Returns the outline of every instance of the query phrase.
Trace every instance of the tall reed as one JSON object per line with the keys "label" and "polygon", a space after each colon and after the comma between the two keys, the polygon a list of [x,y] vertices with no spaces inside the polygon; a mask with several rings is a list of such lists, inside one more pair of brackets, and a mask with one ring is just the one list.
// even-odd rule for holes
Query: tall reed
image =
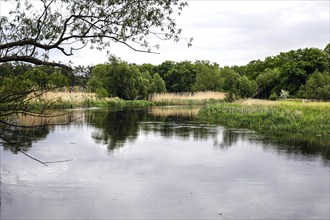
{"label": "tall reed", "polygon": [[219,92],[212,92],[211,91],[207,92],[185,93],[161,93],[153,94],[149,96],[149,101],[150,101],[157,104],[168,105],[186,105],[203,104],[207,103],[211,100],[224,100],[225,98],[225,93]]}

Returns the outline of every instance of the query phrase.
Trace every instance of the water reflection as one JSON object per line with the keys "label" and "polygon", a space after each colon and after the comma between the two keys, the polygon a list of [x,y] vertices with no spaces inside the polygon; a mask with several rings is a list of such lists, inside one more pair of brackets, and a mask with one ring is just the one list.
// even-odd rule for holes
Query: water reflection
{"label": "water reflection", "polygon": [[138,134],[138,124],[140,121],[144,121],[147,115],[145,110],[124,110],[120,111],[113,111],[103,112],[105,111],[89,112],[87,119],[87,123],[98,129],[96,129],[92,134],[92,136],[96,141],[96,143],[100,143],[107,144],[109,150],[117,149],[118,148],[123,147],[126,141],[131,141],[135,140]]}
{"label": "water reflection", "polygon": [[12,127],[0,126],[0,142],[3,146],[4,150],[9,150],[13,153],[16,154],[20,151],[27,151],[31,148],[33,143],[42,140],[46,138],[50,131],[50,127],[48,126],[42,126],[35,128],[29,128]]}
{"label": "water reflection", "polygon": [[[327,146],[317,144],[319,139],[307,143],[294,141],[289,139],[287,143],[279,137],[272,139],[266,138],[248,130],[236,130],[194,122],[190,109],[186,115],[167,109],[163,112],[160,108],[150,109],[110,111],[98,109],[71,112],[71,120],[83,116],[80,120],[75,120],[69,125],[49,126],[38,133],[19,133],[15,136],[8,136],[11,141],[15,139],[27,142],[29,153],[43,161],[54,161],[73,158],[72,163],[54,163],[48,167],[42,166],[29,158],[11,153],[8,146],[1,154],[1,196],[0,219],[149,219],[274,219],[329,219],[329,154]],[[31,149],[31,141],[25,141],[24,136],[34,137]]]}
{"label": "water reflection", "polygon": [[48,134],[54,131],[54,126],[66,126],[70,124],[77,126],[82,126],[84,123],[84,111],[79,110],[61,111],[54,111],[50,113],[52,114],[41,116],[33,115],[19,114],[10,118],[9,121],[13,126],[0,125],[0,143],[4,148],[4,150],[9,150],[15,154],[21,151],[27,152],[32,146],[32,144],[42,140],[46,138]]}
{"label": "water reflection", "polygon": [[273,150],[280,154],[284,154],[293,157],[297,160],[305,160],[307,161],[312,160],[318,157],[321,157],[325,166],[330,166],[330,137],[319,137],[311,136],[313,137],[303,136],[288,136],[286,137],[269,137],[269,139],[263,138],[263,148],[267,150]]}
{"label": "water reflection", "polygon": [[109,111],[104,109],[74,110],[63,112],[54,112],[53,115],[61,115],[57,117],[40,118],[31,116],[19,117],[19,125],[27,126],[31,126],[41,125],[37,127],[28,129],[16,127],[0,127],[0,138],[5,150],[9,150],[16,154],[19,150],[28,151],[35,142],[45,139],[49,133],[53,131],[56,123],[66,127],[69,122],[71,126],[82,126],[86,125],[93,128],[92,137],[97,144],[106,144],[109,151],[124,147],[126,143],[135,141],[141,132],[146,134],[152,132],[157,135],[169,138],[175,137],[184,139],[203,140],[212,139],[214,147],[223,150],[227,149],[241,141],[248,141],[252,144],[257,142],[261,143],[265,150],[271,150],[275,151],[279,154],[285,154],[293,156],[302,160],[309,160],[321,156],[325,165],[329,166],[330,156],[330,138],[320,137],[295,136],[279,137],[263,137],[250,131],[245,130],[225,129],[216,126],[203,124],[194,121],[194,118],[201,106],[188,106],[180,107],[176,106],[166,107],[160,107],[154,106],[144,109],[135,110],[133,109],[125,109],[114,111]]}

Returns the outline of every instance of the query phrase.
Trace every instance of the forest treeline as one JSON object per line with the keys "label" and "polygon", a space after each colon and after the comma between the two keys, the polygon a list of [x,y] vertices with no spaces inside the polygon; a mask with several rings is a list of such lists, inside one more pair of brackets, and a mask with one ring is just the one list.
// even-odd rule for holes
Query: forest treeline
{"label": "forest treeline", "polygon": [[[280,97],[305,98],[323,100],[330,100],[330,76],[329,72],[330,54],[330,43],[323,49],[309,48],[294,50],[267,57],[263,60],[253,60],[246,65],[221,67],[216,63],[208,61],[184,61],[180,62],[166,61],[159,65],[145,64],[139,65],[127,63],[114,56],[110,56],[107,63],[90,66],[77,66],[72,71],[58,67],[40,66],[34,66],[23,64],[7,63],[0,65],[0,95],[16,86],[29,86],[36,84],[40,87],[48,88],[47,84],[58,85],[57,88],[65,86],[71,91],[81,91],[94,92],[100,97],[118,97],[126,100],[147,99],[149,94],[167,92],[179,93],[183,92],[216,91],[226,92],[231,98],[245,98],[250,97],[268,99],[276,99]],[[19,79],[20,83],[12,83]]]}

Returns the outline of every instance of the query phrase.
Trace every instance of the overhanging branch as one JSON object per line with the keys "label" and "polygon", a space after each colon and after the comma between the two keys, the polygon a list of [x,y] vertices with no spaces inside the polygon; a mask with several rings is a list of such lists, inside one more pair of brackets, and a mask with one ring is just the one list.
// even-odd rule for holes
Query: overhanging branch
{"label": "overhanging branch", "polygon": [[15,56],[1,57],[0,58],[0,63],[11,62],[26,62],[31,63],[37,65],[43,65],[52,66],[61,67],[68,70],[72,70],[72,68],[70,66],[55,62],[51,62],[45,61],[29,56],[17,56],[13,55]]}

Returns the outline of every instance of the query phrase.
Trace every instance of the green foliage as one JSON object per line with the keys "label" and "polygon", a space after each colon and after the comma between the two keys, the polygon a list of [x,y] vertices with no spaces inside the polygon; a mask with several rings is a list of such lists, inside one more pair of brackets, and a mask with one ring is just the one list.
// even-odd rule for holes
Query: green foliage
{"label": "green foliage", "polygon": [[251,61],[250,63],[245,66],[235,66],[231,68],[238,72],[241,76],[245,75],[252,80],[257,80],[258,88],[254,97],[263,98],[268,98],[273,93],[279,94],[282,89],[283,89],[289,92],[291,96],[301,96],[301,92],[298,93],[301,86],[305,85],[307,80],[311,74],[317,70],[321,72],[329,71],[329,43],[326,48],[322,50],[315,48],[309,48],[287,51],[289,52],[282,52],[278,55],[269,57],[266,57],[264,61],[258,60]]}
{"label": "green foliage", "polygon": [[193,87],[194,92],[195,91],[221,91],[223,87],[223,81],[221,80],[220,73],[217,66],[204,65],[200,66],[200,67],[196,76],[196,81]]}
{"label": "green foliage", "polygon": [[106,88],[107,73],[109,72],[109,66],[105,64],[99,64],[92,68],[92,69],[90,77],[88,81],[87,82],[87,89],[92,92],[97,92],[95,91],[99,88]]}
{"label": "green foliage", "polygon": [[258,86],[266,88],[267,87],[271,87],[275,85],[279,78],[280,74],[280,72],[278,68],[272,69],[268,69],[270,68],[266,69],[256,78],[256,82],[258,83]]}
{"label": "green foliage", "polygon": [[258,75],[264,71],[267,67],[265,64],[265,62],[258,60],[253,60],[246,65],[244,69],[243,75],[247,75],[248,77],[252,79],[256,79]]}
{"label": "green foliage", "polygon": [[15,74],[15,67],[9,65],[5,65],[5,67],[0,68],[3,70],[0,75],[0,118],[8,116],[19,113],[29,113],[40,112],[44,110],[47,105],[43,106],[39,105],[32,105],[31,102],[42,101],[42,95],[44,92],[54,90],[64,85],[67,85],[67,81],[65,77],[59,72],[55,72],[51,74],[48,74],[37,67],[36,68],[32,68],[23,73],[21,73],[19,69]]}
{"label": "green foliage", "polygon": [[49,87],[53,87],[60,88],[65,87],[69,85],[69,83],[66,77],[61,73],[57,70],[54,71],[56,72],[54,72],[47,77],[49,77],[48,82],[48,84],[51,86]]}
{"label": "green foliage", "polygon": [[160,76],[165,82],[166,86],[166,90],[169,91],[169,88],[168,87],[170,83],[169,84],[169,80],[166,76],[166,75],[172,68],[175,64],[175,62],[171,61],[166,61],[164,62],[159,65],[154,67],[154,72],[157,72]]}
{"label": "green foliage", "polygon": [[110,59],[110,63],[106,64],[102,64],[95,66],[92,70],[91,77],[87,83],[87,87],[92,91],[101,91],[104,96],[106,91],[109,97],[117,97],[126,100],[143,99],[147,98],[149,94],[156,92],[165,92],[165,83],[156,72],[152,77],[148,71],[140,72],[139,68],[135,65],[129,65],[126,63],[113,56]]}
{"label": "green foliage", "polygon": [[[269,69],[265,69],[256,79],[256,82],[258,86],[258,90],[256,95],[263,98],[267,98],[279,81],[280,75],[280,70],[277,68],[271,69],[267,68]],[[272,91],[275,92],[277,91]]]}
{"label": "green foliage", "polygon": [[196,66],[192,63],[188,61],[182,61],[184,62],[177,63],[174,65],[172,67],[166,74],[165,72],[164,78],[166,85],[166,90],[170,92],[192,92],[193,87],[192,89],[194,82],[195,84],[197,69],[196,71]]}
{"label": "green foliage", "polygon": [[98,88],[97,88],[95,92],[98,98],[100,99],[108,97],[108,93],[106,89],[102,87]]}
{"label": "green foliage", "polygon": [[26,80],[30,81],[31,85],[33,84],[39,88],[44,89],[46,89],[48,85],[48,77],[47,73],[46,73],[39,68],[33,68],[29,70],[21,77],[24,78]]}
{"label": "green foliage", "polygon": [[323,50],[327,57],[328,63],[328,68],[327,69],[329,72],[330,68],[330,43],[328,43],[324,49],[325,50]]}
{"label": "green foliage", "polygon": [[240,96],[240,97],[245,98],[252,97],[255,93],[257,87],[257,83],[253,80],[251,80],[245,75],[240,77],[239,76],[238,83],[238,92]]}
{"label": "green foliage", "polygon": [[277,94],[274,92],[269,96],[269,100],[275,101],[276,100],[279,98]]}
{"label": "green foliage", "polygon": [[150,87],[150,92],[149,92],[150,94],[155,93],[161,93],[166,92],[166,87],[165,82],[160,76],[158,73],[155,73],[153,76]]}
{"label": "green foliage", "polygon": [[230,91],[234,93],[236,93],[238,88],[238,84],[239,74],[230,68],[229,67],[225,67],[220,70],[220,75],[222,82],[221,82],[223,85],[223,90],[226,91]]}
{"label": "green foliage", "polygon": [[302,97],[312,99],[330,100],[330,76],[329,72],[324,72],[322,73],[318,71],[315,71],[310,77],[307,81],[305,85],[301,87],[299,92]]}

